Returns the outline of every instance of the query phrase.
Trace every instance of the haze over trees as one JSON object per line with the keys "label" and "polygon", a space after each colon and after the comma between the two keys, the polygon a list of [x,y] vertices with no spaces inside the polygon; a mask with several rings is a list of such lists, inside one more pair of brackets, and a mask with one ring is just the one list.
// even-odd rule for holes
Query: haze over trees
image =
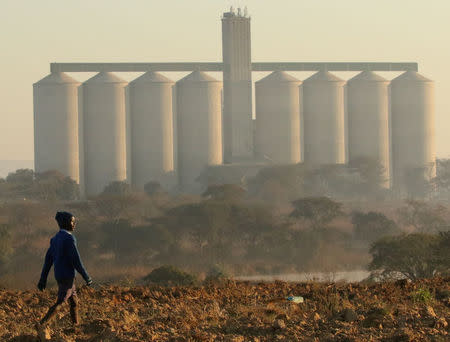
{"label": "haze over trees", "polygon": [[[401,252],[407,260],[414,255],[423,255],[427,249],[435,248],[432,270],[415,271],[417,276],[447,273],[448,236],[441,232],[448,231],[449,214],[447,203],[420,199],[398,200],[382,186],[382,168],[372,170],[374,164],[362,159],[348,166],[342,165],[318,168],[296,165],[263,168],[252,177],[232,171],[229,176],[239,180],[235,183],[221,183],[228,175],[205,170],[203,177],[205,191],[200,195],[175,193],[163,188],[159,183],[151,181],[146,184],[144,191],[137,191],[125,182],[114,182],[107,185],[102,193],[86,200],[80,200],[78,185],[56,172],[37,174],[30,170],[18,170],[0,182],[0,270],[3,282],[28,284],[32,274],[17,267],[25,262],[29,266],[28,270],[38,269],[49,239],[57,229],[53,218],[55,211],[63,209],[73,212],[78,220],[76,236],[85,261],[97,278],[104,280],[131,278],[141,279],[153,269],[166,265],[172,265],[191,272],[206,274],[216,266],[231,274],[267,274],[365,269],[369,264],[373,273],[385,277],[395,277],[408,274],[397,264],[386,263],[396,252]],[[409,239],[415,238],[408,233],[423,234],[422,244],[411,244]],[[443,173],[437,173],[441,183],[445,184]]]}

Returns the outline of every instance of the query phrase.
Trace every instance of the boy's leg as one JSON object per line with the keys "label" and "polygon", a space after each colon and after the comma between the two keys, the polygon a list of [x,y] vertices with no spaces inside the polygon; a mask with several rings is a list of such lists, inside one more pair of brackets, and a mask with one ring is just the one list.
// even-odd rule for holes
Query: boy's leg
{"label": "boy's leg", "polygon": [[45,325],[51,321],[56,315],[60,306],[61,306],[62,302],[58,301],[52,306],[51,306],[45,316],[41,319],[40,323],[41,325]]}
{"label": "boy's leg", "polygon": [[[74,279],[66,279],[68,280],[58,281],[58,295],[57,302],[53,306],[49,308],[48,312],[40,322],[42,326],[43,325],[48,324],[56,315],[60,308],[62,304],[70,298],[73,294],[75,290],[75,285]],[[75,294],[76,296],[76,291]]]}
{"label": "boy's leg", "polygon": [[72,322],[74,325],[78,325],[79,323],[78,304],[78,299],[77,294],[75,288],[75,283],[74,285],[73,292],[71,296],[69,297],[70,313]]}

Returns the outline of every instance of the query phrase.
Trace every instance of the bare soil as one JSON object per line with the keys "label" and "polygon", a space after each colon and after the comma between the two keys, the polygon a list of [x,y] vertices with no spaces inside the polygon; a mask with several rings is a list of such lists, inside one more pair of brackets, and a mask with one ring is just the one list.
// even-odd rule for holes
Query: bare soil
{"label": "bare soil", "polygon": [[[71,327],[68,305],[64,306],[57,320],[51,324],[46,334],[48,340],[57,341],[231,341],[237,342],[250,341],[409,341],[450,341],[450,277],[411,282],[403,281],[371,284],[357,283],[294,283],[276,282],[272,283],[226,282],[195,287],[102,287],[98,289],[83,288],[79,290],[82,323],[75,330]],[[34,325],[45,313],[47,309],[55,300],[56,293],[53,289],[45,292],[30,291],[0,290],[0,341],[37,341],[37,336]],[[305,303],[294,304],[287,301],[286,297],[292,295],[305,297]]]}

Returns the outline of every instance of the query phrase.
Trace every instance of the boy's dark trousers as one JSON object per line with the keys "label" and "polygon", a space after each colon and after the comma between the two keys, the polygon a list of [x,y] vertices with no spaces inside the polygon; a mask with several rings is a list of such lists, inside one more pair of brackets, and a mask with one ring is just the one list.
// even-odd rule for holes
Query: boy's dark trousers
{"label": "boy's dark trousers", "polygon": [[71,279],[65,279],[57,281],[58,285],[58,294],[57,301],[54,305],[50,307],[47,313],[41,321],[40,324],[44,325],[51,321],[56,315],[59,309],[64,302],[69,301],[70,309],[70,313],[71,319],[74,325],[76,325],[79,323],[78,310],[78,299],[76,291],[75,282],[75,278]]}

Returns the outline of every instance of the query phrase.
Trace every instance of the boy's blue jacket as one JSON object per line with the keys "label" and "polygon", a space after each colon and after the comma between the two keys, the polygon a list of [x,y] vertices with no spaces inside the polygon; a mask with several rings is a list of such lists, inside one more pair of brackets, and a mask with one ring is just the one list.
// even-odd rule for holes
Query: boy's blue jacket
{"label": "boy's blue jacket", "polygon": [[50,240],[50,246],[46,254],[45,260],[41,275],[41,281],[46,282],[48,274],[53,264],[54,264],[54,268],[55,280],[60,281],[66,279],[71,279],[75,277],[75,270],[79,272],[87,283],[90,279],[90,278],[82,263],[77,247],[76,240],[72,234],[65,230],[61,230]]}

